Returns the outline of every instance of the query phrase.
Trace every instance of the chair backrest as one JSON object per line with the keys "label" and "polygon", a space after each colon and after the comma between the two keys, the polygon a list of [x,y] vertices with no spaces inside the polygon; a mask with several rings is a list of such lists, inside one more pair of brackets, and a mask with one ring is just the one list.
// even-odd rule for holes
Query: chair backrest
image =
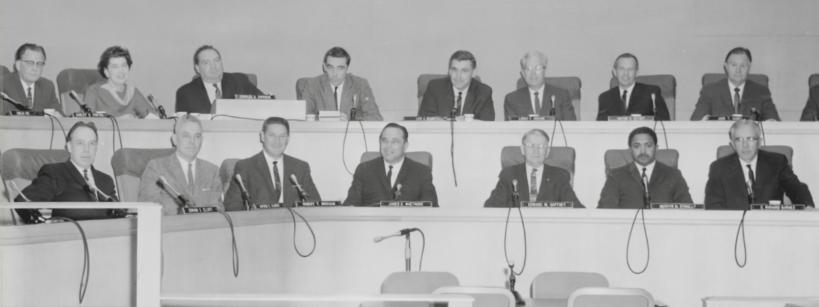
{"label": "chair backrest", "polygon": [[80,99],[82,100],[86,89],[93,84],[105,80],[96,69],[83,69],[69,68],[59,72],[57,76],[57,84],[60,96],[63,114],[69,115],[80,111],[79,106],[69,97],[68,93],[73,90],[78,94]]}
{"label": "chair backrest", "polygon": [[[257,86],[257,75],[252,73],[242,73],[246,75],[252,85]],[[199,75],[196,75],[196,74],[192,76],[192,80],[193,80],[199,77]]]}
{"label": "chair backrest", "polygon": [[112,168],[119,184],[119,189],[118,194],[121,200],[126,201],[137,201],[141,176],[149,161],[153,159],[170,155],[174,153],[174,148],[152,149],[128,148],[123,148],[114,152],[111,161]]}
{"label": "chair backrest", "polygon": [[[708,84],[714,83],[726,78],[725,73],[705,73],[702,78],[702,85],[704,86]],[[755,82],[760,84],[766,87],[769,87],[769,79],[767,75],[763,74],[749,74],[747,78],[748,79]]]}
{"label": "chair backrest", "polygon": [[[610,149],[605,152],[604,156],[604,160],[606,168],[606,173],[614,169],[633,162],[630,149]],[[675,149],[658,149],[655,155],[655,160],[673,168],[678,168],[679,152]]]}
{"label": "chair backrest", "polygon": [[[575,165],[576,153],[573,147],[552,146],[549,154],[544,163],[548,165],[565,169],[573,176],[575,169]],[[501,157],[501,166],[504,168],[525,162],[525,158],[521,152],[520,146],[506,146],[502,148]]]}
{"label": "chair backrest", "polygon": [[456,276],[449,272],[394,272],[386,277],[381,286],[381,294],[419,294],[432,293],[437,289],[443,287],[458,286],[459,282]]}
{"label": "chair backrest", "polygon": [[593,272],[544,272],[537,275],[533,280],[530,289],[530,296],[535,299],[568,299],[572,292],[578,289],[586,287],[608,287],[609,283],[606,277],[599,273]]}
{"label": "chair backrest", "polygon": [[8,74],[9,75],[11,73],[6,66],[0,65],[0,90],[4,90],[2,87],[4,83],[4,80]]}
{"label": "chair backrest", "polygon": [[635,288],[614,288],[592,287],[578,289],[570,295],[568,302],[568,307],[654,307],[654,300],[650,293],[643,289]]}
{"label": "chair backrest", "polygon": [[297,79],[295,86],[296,92],[296,99],[299,100],[303,100],[302,94],[305,89],[307,85],[307,82],[310,77],[304,77]]}
{"label": "chair backrest", "polygon": [[[658,86],[661,90],[661,94],[666,103],[670,116],[670,120],[675,120],[676,102],[676,80],[674,76],[669,74],[662,74],[658,75],[641,75],[636,77],[635,81],[640,83]],[[613,76],[610,80],[610,88],[618,86],[618,80]]]}
{"label": "chair backrest", "polygon": [[25,149],[15,148],[4,152],[0,158],[2,161],[2,176],[8,196],[9,201],[12,202],[17,195],[17,191],[10,186],[11,182],[14,182],[18,188],[22,189],[30,184],[33,179],[36,178],[38,172],[43,165],[55,163],[64,162],[69,159],[69,153],[65,150],[61,149],[57,150],[39,149]]}
{"label": "chair backrest", "polygon": [[[420,74],[417,80],[417,91],[418,105],[420,106],[422,100],[427,88],[429,83],[431,80],[443,78],[449,76],[446,74]],[[478,75],[473,76],[476,80],[481,81],[481,79]]]}
{"label": "chair backrest", "polygon": [[223,185],[223,191],[226,192],[231,183],[234,172],[235,164],[240,160],[235,158],[224,159],[220,166],[219,173],[220,178]]}
{"label": "chair backrest", "polygon": [[[789,146],[785,145],[767,145],[765,146],[761,146],[759,150],[764,150],[770,152],[778,153],[784,155],[792,167],[793,148]],[[733,148],[729,145],[722,145],[717,148],[717,159],[733,154],[735,152]]]}
{"label": "chair backrest", "polygon": [[809,88],[819,85],[819,73],[815,74],[812,74],[809,78],[808,80]]}
{"label": "chair backrest", "polygon": [[[544,82],[550,85],[567,90],[569,93],[570,98],[577,117],[580,118],[580,109],[581,91],[582,83],[580,77],[570,76],[568,77],[546,77]],[[525,81],[522,77],[519,77],[516,83],[516,88],[526,87],[527,85]]]}
{"label": "chair backrest", "polygon": [[[422,164],[432,169],[432,165],[433,159],[431,153],[426,151],[417,151],[413,152],[406,152],[406,157],[414,161]],[[360,162],[365,162],[380,157],[380,152],[373,151],[369,151],[362,154]]]}
{"label": "chair backrest", "polygon": [[459,294],[468,295],[474,298],[472,306],[475,307],[516,307],[516,302],[514,297],[508,289],[496,287],[471,287],[455,286],[453,287],[442,287],[435,290],[434,293],[439,294]]}

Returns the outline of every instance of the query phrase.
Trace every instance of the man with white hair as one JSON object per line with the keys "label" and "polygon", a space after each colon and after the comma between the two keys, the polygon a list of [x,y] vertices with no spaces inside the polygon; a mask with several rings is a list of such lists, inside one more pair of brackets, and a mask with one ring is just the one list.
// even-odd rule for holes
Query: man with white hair
{"label": "man with white hair", "polygon": [[576,115],[568,91],[564,89],[547,84],[545,78],[548,60],[544,54],[538,51],[531,51],[524,54],[520,61],[521,70],[520,74],[527,86],[518,89],[506,95],[504,102],[504,120],[511,120],[532,115],[537,116],[552,116],[560,120],[576,120]]}

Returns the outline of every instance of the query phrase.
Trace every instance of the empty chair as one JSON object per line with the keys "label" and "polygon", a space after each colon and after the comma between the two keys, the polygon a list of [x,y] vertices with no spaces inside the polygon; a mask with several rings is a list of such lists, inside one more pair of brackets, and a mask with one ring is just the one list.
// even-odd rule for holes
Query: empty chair
{"label": "empty chair", "polygon": [[230,158],[224,160],[221,164],[219,170],[219,176],[224,186],[222,190],[226,192],[230,184],[233,179],[234,170],[235,166],[239,159],[234,158]]}
{"label": "empty chair", "polygon": [[643,289],[635,288],[615,288],[593,287],[579,289],[573,292],[570,296],[568,302],[568,307],[654,307],[654,300],[650,293]]}
{"label": "empty chair", "polygon": [[[571,76],[569,77],[545,77],[545,83],[557,87],[567,90],[571,99],[574,110],[578,119],[580,118],[581,111],[580,109],[581,91],[582,83],[580,78]],[[521,88],[527,86],[526,82],[521,78],[519,78],[516,83],[517,88]]]}
{"label": "empty chair", "polygon": [[560,299],[564,300],[568,299],[575,290],[586,287],[608,287],[609,283],[606,277],[599,273],[593,272],[544,272],[537,275],[533,280],[530,289],[531,297],[535,299]]}
{"label": "empty chair", "polygon": [[[412,152],[406,152],[405,154],[407,158],[411,159],[416,162],[420,163],[432,169],[432,161],[433,159],[431,153],[424,151],[416,151]],[[369,151],[362,154],[360,162],[365,162],[380,157],[380,152],[374,151]]]}
{"label": "empty chair", "polygon": [[[766,145],[760,147],[760,150],[764,150],[770,152],[778,153],[784,155],[787,159],[790,165],[793,165],[792,159],[793,155],[793,148],[789,146],[785,145]],[[729,145],[720,145],[717,150],[717,159],[733,154],[735,152],[733,148]]]}
{"label": "empty chair", "polygon": [[[446,272],[394,272],[387,276],[381,286],[381,294],[430,294],[439,288],[444,287],[459,286],[459,281],[452,273]],[[431,305],[427,303],[386,303],[382,306],[396,307],[398,306],[405,307],[426,307]],[[432,304],[436,306],[439,304]]]}
{"label": "empty chair", "polygon": [[[676,80],[674,76],[669,74],[662,74],[658,75],[640,75],[635,78],[635,82],[658,86],[668,109],[670,120],[675,120],[676,100]],[[618,86],[618,80],[613,76],[610,81],[610,87],[612,88]]]}
{"label": "empty chair", "polygon": [[[446,74],[420,74],[417,80],[417,91],[418,105],[420,105],[429,83],[431,80],[444,78],[449,76]],[[480,81],[482,79],[478,76],[473,76],[476,80]]]}
{"label": "empty chair", "polygon": [[[614,169],[633,162],[630,149],[610,149],[605,152],[604,159],[606,169],[606,173]],[[655,160],[673,168],[678,168],[679,152],[675,149],[658,149],[655,155]]]}
{"label": "empty chair", "polygon": [[[551,166],[562,168],[566,170],[572,175],[574,174],[575,166],[576,153],[573,147],[566,147],[554,146],[550,148],[549,156],[546,158],[545,163]],[[501,156],[501,166],[504,168],[525,162],[525,158],[521,152],[520,146],[506,146],[502,149]]]}
{"label": "empty chair", "polygon": [[[14,199],[17,195],[18,190],[12,187],[12,181],[20,190],[29,185],[33,179],[37,177],[37,173],[43,165],[67,161],[69,158],[69,154],[66,150],[28,149],[22,149],[16,148],[4,152],[0,158],[2,161],[2,177],[5,189],[8,194],[9,202],[14,202]],[[16,225],[15,214],[11,211],[12,219]]]}
{"label": "empty chair", "polygon": [[472,307],[514,307],[516,303],[515,299],[510,290],[504,288],[492,287],[469,287],[457,286],[455,287],[441,287],[433,292],[437,294],[461,294],[468,295],[474,298]]}
{"label": "empty chair", "polygon": [[296,93],[296,99],[299,100],[303,100],[302,94],[304,91],[307,85],[307,83],[310,78],[311,77],[303,77],[298,79],[297,80],[295,85]]}
{"label": "empty chair", "polygon": [[118,193],[122,201],[137,201],[141,177],[149,161],[153,159],[170,155],[174,153],[174,148],[155,149],[123,148],[114,152],[111,160],[114,176],[116,176],[120,189]]}
{"label": "empty chair", "polygon": [[[702,78],[702,85],[704,86],[708,84],[714,83],[726,78],[725,73],[705,73]],[[748,74],[747,79],[764,86],[769,88],[769,79],[767,75],[761,74]]]}
{"label": "empty chair", "polygon": [[809,78],[808,80],[809,88],[812,87],[819,85],[819,74],[812,74]]}
{"label": "empty chair", "polygon": [[77,103],[70,98],[68,92],[75,91],[81,101],[86,90],[89,86],[95,83],[100,82],[105,80],[96,69],[81,69],[69,68],[61,71],[57,76],[57,82],[63,114],[69,115],[81,111]]}

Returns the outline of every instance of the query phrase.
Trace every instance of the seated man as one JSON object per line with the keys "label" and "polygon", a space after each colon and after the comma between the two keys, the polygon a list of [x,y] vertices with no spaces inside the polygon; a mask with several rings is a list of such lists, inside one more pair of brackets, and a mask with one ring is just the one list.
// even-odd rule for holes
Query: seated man
{"label": "seated man", "polygon": [[[679,170],[656,161],[655,157],[657,150],[657,137],[655,131],[647,127],[640,127],[633,130],[629,135],[628,143],[633,162],[612,170],[607,174],[606,181],[599,201],[598,208],[644,208],[646,201],[650,203],[692,203],[687,184]],[[646,195],[646,186],[648,194]]]}
{"label": "seated man", "polygon": [[[70,156],[69,161],[43,165],[38,174],[31,184],[22,190],[15,200],[17,202],[29,201],[38,202],[83,202],[116,201],[116,193],[113,178],[95,169],[93,165],[97,151],[98,138],[97,129],[93,123],[79,121],[72,126],[68,133],[66,148]],[[77,220],[109,218],[121,216],[119,210],[99,209],[56,209],[52,211],[52,217],[64,217]],[[36,223],[41,222],[39,212],[31,209],[17,209],[17,213],[25,223]]]}
{"label": "seated man", "polygon": [[[34,111],[42,112],[45,109],[54,109],[61,113],[61,106],[56,95],[55,87],[52,81],[41,77],[46,59],[46,52],[42,46],[30,43],[25,43],[18,48],[15,54],[14,72],[6,76],[1,84],[0,91],[5,93],[13,100]],[[0,115],[5,115],[11,111],[23,111],[20,108],[6,101],[0,101]]]}
{"label": "seated man", "polygon": [[389,123],[383,129],[379,138],[381,157],[359,164],[355,172],[351,186],[348,191],[348,195],[343,205],[364,206],[377,206],[380,201],[389,201],[393,200],[406,201],[431,201],[434,207],[438,207],[436,191],[432,181],[431,168],[406,157],[405,153],[408,146],[408,133],[406,128],[396,123]]}
{"label": "seated man", "polygon": [[796,204],[815,205],[807,185],[803,184],[793,172],[786,157],[780,154],[759,150],[760,144],[761,128],[757,122],[743,119],[735,122],[731,127],[729,133],[731,145],[735,153],[716,160],[710,166],[708,179],[705,190],[705,204],[707,209],[726,209],[741,210],[748,209],[750,203],[768,203],[772,200],[783,201],[783,192]]}
{"label": "seated man", "polygon": [[430,81],[422,99],[419,109],[418,116],[427,117],[450,117],[453,112],[455,116],[461,116],[467,114],[473,114],[474,118],[478,120],[493,121],[495,117],[492,96],[492,88],[482,83],[473,77],[477,65],[475,57],[469,51],[457,50],[449,59],[448,77]]}
{"label": "seated man", "polygon": [[320,196],[312,180],[309,163],[284,154],[289,141],[290,126],[288,120],[278,117],[270,117],[265,120],[259,136],[264,148],[261,152],[249,158],[244,159],[237,162],[234,169],[234,176],[225,195],[224,206],[227,211],[244,210],[244,205],[241,188],[235,175],[240,175],[247,191],[249,204],[269,204],[280,203],[291,205],[300,200],[295,185],[290,176],[295,176],[297,181],[307,194],[307,201],[320,201]]}
{"label": "seated man", "polygon": [[770,90],[765,86],[747,79],[752,60],[751,53],[747,48],[737,47],[729,51],[725,59],[724,68],[727,78],[711,84],[705,84],[702,89],[694,111],[691,116],[691,120],[706,120],[710,116],[717,116],[722,117],[734,114],[740,114],[744,117],[760,120],[780,120],[777,109],[772,100]]}
{"label": "seated man", "polygon": [[514,207],[520,205],[513,202],[513,193],[517,189],[520,201],[543,202],[572,202],[575,208],[585,208],[578,199],[570,183],[571,176],[569,172],[561,168],[551,166],[544,163],[549,154],[549,138],[546,132],[540,129],[532,129],[524,134],[522,138],[521,151],[525,158],[525,162],[507,167],[500,171],[498,183],[485,203],[483,207]]}
{"label": "seated man", "polygon": [[[177,119],[174,128],[174,132],[171,139],[176,150],[174,154],[149,161],[141,177],[138,199],[141,202],[149,202],[160,203],[163,207],[163,215],[173,215],[181,213],[181,207],[186,205],[199,206],[213,206],[223,209],[221,201],[222,185],[218,172],[218,166],[197,157],[203,143],[202,124],[195,116],[183,115]],[[176,197],[177,193],[183,196],[190,203],[186,204]],[[161,177],[165,179],[165,183],[159,183]]]}
{"label": "seated man", "polygon": [[299,97],[307,101],[306,114],[317,114],[321,111],[340,111],[342,118],[349,118],[352,107],[356,109],[356,119],[378,121],[383,120],[368,81],[361,77],[355,76],[348,72],[351,59],[350,55],[341,47],[333,47],[325,53],[323,67],[324,74],[307,80],[304,88],[300,89]]}
{"label": "seated man", "polygon": [[808,100],[803,110],[802,114],[800,118],[801,121],[815,121],[819,120],[819,85],[811,87]]}
{"label": "seated man", "polygon": [[196,50],[193,59],[195,72],[199,76],[178,89],[176,93],[176,101],[175,108],[176,112],[203,113],[213,113],[212,105],[218,99],[222,98],[233,99],[237,94],[258,95],[265,94],[251,83],[245,74],[239,73],[224,73],[220,52],[215,47],[208,45],[203,45]]}
{"label": "seated man", "polygon": [[542,53],[538,51],[531,51],[526,53],[520,61],[521,71],[521,76],[528,86],[518,89],[506,95],[504,102],[504,116],[505,120],[509,120],[522,117],[528,117],[529,115],[542,116],[553,116],[557,119],[562,120],[576,120],[574,108],[568,91],[564,89],[550,85],[545,82],[545,73],[547,66],[547,57]]}
{"label": "seated man", "polygon": [[607,121],[609,116],[627,116],[632,114],[651,115],[657,120],[669,120],[670,117],[668,109],[659,87],[652,85],[635,82],[639,67],[639,62],[635,55],[628,53],[623,53],[617,57],[613,65],[612,74],[617,80],[618,86],[610,89],[600,94],[598,100],[598,110],[597,121]]}

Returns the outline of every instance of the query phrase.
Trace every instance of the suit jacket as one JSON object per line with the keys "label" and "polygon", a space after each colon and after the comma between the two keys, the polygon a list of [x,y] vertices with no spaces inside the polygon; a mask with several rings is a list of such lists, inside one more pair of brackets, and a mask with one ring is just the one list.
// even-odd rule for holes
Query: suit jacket
{"label": "suit jacket", "polygon": [[[641,180],[641,173],[633,162],[612,170],[607,176],[605,184],[601,192],[598,208],[643,208],[644,203]],[[678,169],[667,166],[657,161],[649,179],[648,188],[651,202],[672,203],[693,203],[685,180]]]}
{"label": "suit jacket", "polygon": [[[540,113],[537,115],[544,116],[548,116],[552,108],[550,99],[554,95],[555,115],[558,120],[576,120],[576,116],[569,93],[567,90],[544,83],[544,88],[541,100],[542,105]],[[516,90],[506,95],[504,101],[504,116],[505,120],[510,120],[517,117],[524,117],[535,113],[532,105],[532,101],[528,86]]]}
{"label": "suit jacket", "polygon": [[814,121],[819,120],[819,85],[818,85],[811,88],[809,97],[807,102],[803,110],[802,114],[800,118],[801,121]]}
{"label": "suit jacket", "polygon": [[[662,95],[660,88],[654,85],[639,83],[635,83],[630,95],[628,109],[624,109],[624,105],[621,99],[619,85],[600,94],[598,100],[598,112],[597,121],[604,121],[608,120],[608,116],[624,116],[632,114],[650,115],[654,115],[656,120],[670,120],[668,108]],[[652,103],[651,94],[655,95],[654,105]],[[656,114],[653,110],[656,104]]]}
{"label": "suit jacket", "polygon": [[[87,188],[87,184],[82,175],[70,161],[65,162],[43,165],[39,171],[37,176],[30,185],[23,189],[22,193],[33,202],[97,202],[93,192]],[[53,217],[65,217],[78,220],[109,218],[109,209],[55,209],[51,212]],[[97,170],[92,166],[91,168],[95,183],[98,189],[110,196],[116,197],[116,193],[113,178]],[[23,220],[29,222],[34,211],[26,209],[17,209],[17,212]],[[24,203],[25,199],[19,194],[14,201]],[[96,196],[100,199],[104,196]]]}
{"label": "suit jacket", "polygon": [[[347,74],[344,82],[340,99],[340,106],[339,110],[341,113],[348,114],[353,105],[354,96],[357,110],[357,118],[365,120],[381,121],[382,117],[369,84],[366,79],[351,74]],[[306,114],[318,114],[318,110],[336,110],[336,104],[334,95],[329,78],[326,74],[322,74],[313,78],[307,79],[306,85],[301,91],[298,96],[306,100]]]}
{"label": "suit jacket", "polygon": [[[278,199],[273,199],[273,181],[263,153],[261,152],[251,157],[238,161],[235,166],[234,174],[240,174],[249,194],[249,200],[251,204],[267,204],[278,203]],[[303,189],[309,194],[308,201],[320,201],[320,195],[314,184],[311,176],[309,164],[288,155],[284,155],[281,182],[283,186],[282,190],[284,203],[289,205],[299,200],[298,194],[289,179],[291,174],[295,175]],[[240,189],[235,179],[231,181],[230,185],[225,195],[224,204],[226,211],[244,210]]]}
{"label": "suit jacket", "polygon": [[343,205],[364,206],[377,205],[381,201],[393,199],[393,190],[401,183],[400,195],[395,199],[407,201],[431,201],[434,207],[438,206],[436,190],[432,182],[432,175],[429,167],[405,157],[401,168],[398,172],[394,186],[390,186],[390,182],[386,175],[383,158],[380,157],[357,165],[352,184],[348,191],[348,195]]}
{"label": "suit jacket", "polygon": [[[453,91],[453,86],[449,77],[439,79],[431,80],[423,97],[418,114],[420,116],[428,116],[449,117],[455,98]],[[478,79],[473,78],[467,92],[466,98],[462,106],[463,114],[474,114],[474,119],[488,121],[493,121],[495,117],[492,96],[492,89],[488,85],[481,83]]]}
{"label": "suit jacket", "polygon": [[[793,203],[814,206],[814,202],[807,186],[799,181],[798,177],[794,174],[785,156],[775,153],[758,150],[757,166],[755,172],[756,184],[753,188],[756,203],[767,203],[771,200],[783,200],[783,192],[787,194]],[[709,177],[706,185],[705,196],[705,204],[707,209],[727,209],[740,210],[747,209],[749,204],[747,197],[745,179],[738,156],[735,152],[734,154],[719,159],[710,164]]]}
{"label": "suit jacket", "polygon": [[[579,201],[570,183],[570,173],[564,169],[544,164],[542,177],[536,201],[543,202],[549,201],[558,202],[573,202],[575,208],[584,208],[583,204]],[[520,200],[524,201],[528,200],[528,189],[529,185],[526,172],[526,162],[503,168],[498,177],[499,180],[490,197],[485,202],[484,207],[510,207],[513,203],[512,193],[514,188],[512,182],[514,178],[518,181],[518,185]]]}
{"label": "suit jacket", "polygon": [[196,206],[214,206],[224,209],[220,199],[223,187],[218,172],[218,166],[202,159],[196,159],[196,164],[194,172],[194,184],[189,186],[184,172],[176,153],[164,157],[160,157],[149,161],[141,177],[138,197],[138,201],[160,203],[163,207],[163,215],[173,215],[178,214],[180,205],[171,193],[171,188],[163,189],[157,183],[160,176],[164,177],[172,188],[192,202]]}
{"label": "suit jacket", "polygon": [[[193,78],[193,80],[179,88],[176,93],[176,103],[175,108],[176,112],[205,113],[212,113],[212,101],[209,99],[203,83],[200,77]],[[264,95],[256,86],[254,86],[244,73],[224,73],[221,82],[222,97],[232,99],[236,94],[247,95]]]}
{"label": "suit jacket", "polygon": [[[44,78],[39,78],[34,84],[34,97],[33,106],[28,106],[34,111],[42,111],[45,109],[54,109],[61,113],[62,109],[56,94],[55,87],[52,81]],[[18,102],[24,104],[27,102],[26,93],[22,86],[20,77],[17,71],[5,76],[0,91],[5,92],[9,97]],[[19,111],[18,108],[3,100],[0,106],[0,114],[5,115],[11,111]]]}
{"label": "suit jacket", "polygon": [[[724,79],[712,84],[705,85],[701,90],[699,99],[696,104],[695,109],[691,116],[691,120],[701,120],[705,115],[718,116],[729,116],[734,113],[733,100],[733,92],[729,89],[728,80]],[[753,117],[752,109],[754,108],[759,111],[761,116],[760,120],[774,119],[778,120],[780,119],[775,105],[772,100],[770,90],[766,87],[750,80],[746,80],[738,111],[744,116]]]}
{"label": "suit jacket", "polygon": [[84,99],[86,105],[93,111],[101,111],[116,117],[127,115],[132,115],[137,118],[143,118],[150,113],[155,113],[152,106],[149,103],[147,99],[137,88],[130,84],[126,84],[126,91],[125,98],[128,102],[125,104],[119,103],[120,97],[115,93],[108,89],[107,81],[102,81],[88,87],[85,92]]}

